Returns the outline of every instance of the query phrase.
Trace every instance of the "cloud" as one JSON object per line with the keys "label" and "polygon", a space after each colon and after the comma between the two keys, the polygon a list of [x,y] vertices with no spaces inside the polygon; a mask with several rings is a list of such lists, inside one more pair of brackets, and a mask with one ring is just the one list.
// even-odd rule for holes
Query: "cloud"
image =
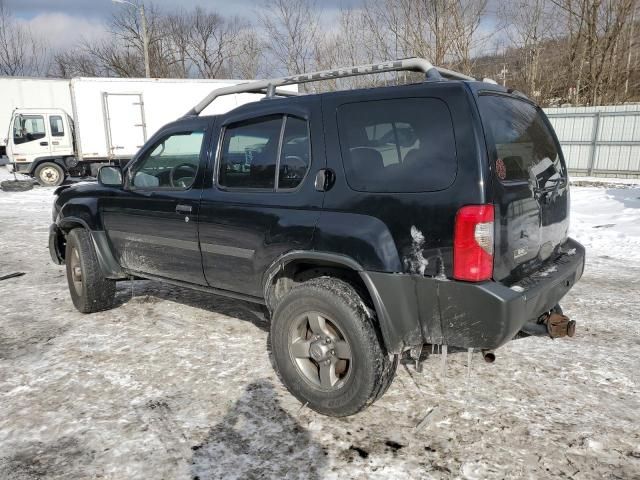
{"label": "cloud", "polygon": [[49,48],[54,51],[63,50],[78,44],[82,39],[94,40],[106,37],[108,34],[105,23],[100,19],[94,19],[66,14],[67,13],[42,13],[27,19],[18,17],[17,21],[30,29],[35,36],[42,39]]}

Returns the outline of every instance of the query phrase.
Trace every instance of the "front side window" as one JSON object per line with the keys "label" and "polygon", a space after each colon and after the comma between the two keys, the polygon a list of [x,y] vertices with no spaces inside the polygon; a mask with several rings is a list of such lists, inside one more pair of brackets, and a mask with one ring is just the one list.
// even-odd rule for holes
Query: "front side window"
{"label": "front side window", "polygon": [[310,146],[308,126],[306,121],[297,117],[277,115],[230,125],[225,130],[220,154],[218,184],[224,187],[275,190],[283,190],[295,188],[301,183],[307,172],[310,164]]}
{"label": "front side window", "polygon": [[44,138],[46,135],[44,118],[40,115],[17,115],[14,120],[13,130],[14,144],[20,144],[38,140]]}
{"label": "front side window", "polygon": [[49,117],[51,133],[52,137],[60,137],[64,136],[64,131],[63,120],[61,116],[53,115]]}
{"label": "front side window", "polygon": [[451,115],[445,103],[436,98],[407,98],[351,103],[338,108],[338,121],[341,151],[348,184],[353,190],[367,192],[417,192],[441,190],[452,184],[457,172],[456,146]]}
{"label": "front side window", "polygon": [[189,189],[195,180],[199,165],[204,132],[200,131],[188,132],[175,133],[161,139],[136,162],[129,173],[130,184],[133,189],[148,188],[171,189]]}

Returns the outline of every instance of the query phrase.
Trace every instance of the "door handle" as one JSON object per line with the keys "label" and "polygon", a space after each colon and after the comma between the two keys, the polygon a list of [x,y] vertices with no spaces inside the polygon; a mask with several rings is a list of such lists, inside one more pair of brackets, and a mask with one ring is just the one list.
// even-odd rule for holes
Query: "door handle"
{"label": "door handle", "polygon": [[40,142],[40,145],[43,146],[47,146],[48,144],[48,142],[44,141]]}
{"label": "door handle", "polygon": [[54,141],[53,140],[52,145],[59,145],[59,142],[58,141]]}
{"label": "door handle", "polygon": [[325,168],[321,169],[317,172],[314,184],[316,191],[324,192],[330,189],[333,185],[335,181],[335,174],[332,169]]}
{"label": "door handle", "polygon": [[193,206],[189,205],[178,204],[175,209],[176,213],[184,214],[191,213],[192,211],[192,207]]}

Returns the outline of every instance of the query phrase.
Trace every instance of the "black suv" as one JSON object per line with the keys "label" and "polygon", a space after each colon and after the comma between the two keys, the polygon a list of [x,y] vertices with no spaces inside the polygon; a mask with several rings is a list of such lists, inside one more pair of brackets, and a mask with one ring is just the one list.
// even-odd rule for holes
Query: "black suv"
{"label": "black suv", "polygon": [[[576,325],[561,314],[558,303],[584,272],[584,247],[567,236],[569,221],[569,187],[564,159],[556,136],[542,110],[516,91],[436,67],[419,58],[249,83],[215,91],[188,114],[158,131],[125,168],[103,167],[97,182],[57,188],[49,244],[53,261],[66,264],[70,295],[78,311],[89,313],[112,307],[116,281],[133,277],[153,279],[262,304],[270,313],[272,354],[280,378],[294,396],[318,412],[339,417],[357,413],[381,396],[392,382],[400,353],[408,352],[417,359],[424,344],[435,344],[487,351],[521,335],[571,336]],[[276,89],[282,85],[395,70],[423,71],[427,79],[417,84],[294,96]],[[217,96],[241,92],[266,92],[265,98],[217,116],[197,116]]]}

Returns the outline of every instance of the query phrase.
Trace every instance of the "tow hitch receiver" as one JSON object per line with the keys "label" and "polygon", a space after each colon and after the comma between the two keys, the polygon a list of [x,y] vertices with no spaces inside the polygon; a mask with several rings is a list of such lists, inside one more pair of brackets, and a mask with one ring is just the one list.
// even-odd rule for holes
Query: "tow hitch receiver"
{"label": "tow hitch receiver", "polygon": [[570,320],[567,316],[557,313],[552,313],[546,316],[542,323],[546,325],[548,334],[552,338],[558,338],[566,336],[571,337],[575,336],[576,325],[576,321]]}
{"label": "tow hitch receiver", "polygon": [[529,322],[523,326],[521,332],[526,336],[548,336],[552,338],[571,337],[575,336],[576,326],[576,322],[565,315],[555,312],[554,312],[540,317],[537,322]]}

